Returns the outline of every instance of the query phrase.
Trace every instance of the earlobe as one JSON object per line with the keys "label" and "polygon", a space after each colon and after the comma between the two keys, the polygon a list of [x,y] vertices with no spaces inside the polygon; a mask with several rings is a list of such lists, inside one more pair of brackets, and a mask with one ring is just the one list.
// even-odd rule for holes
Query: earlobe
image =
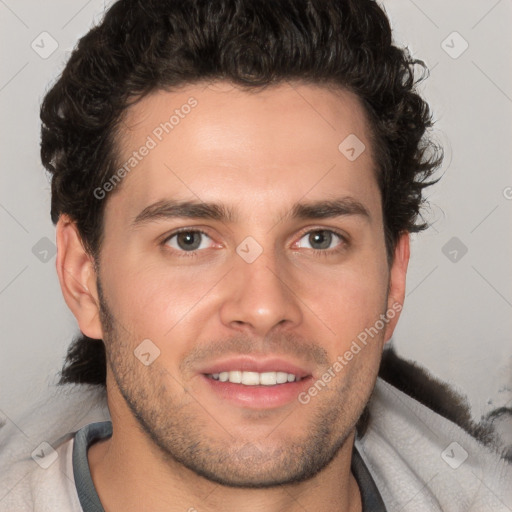
{"label": "earlobe", "polygon": [[390,271],[390,275],[388,301],[388,315],[389,321],[386,328],[384,342],[388,342],[392,335],[396,326],[402,310],[405,298],[407,268],[410,256],[410,237],[408,232],[404,232],[400,236],[395,249],[393,262]]}
{"label": "earlobe", "polygon": [[82,333],[91,338],[102,340],[103,336],[99,314],[99,304],[96,283],[96,273],[92,256],[88,254],[83,245],[75,223],[66,215],[61,215],[57,224],[56,236],[57,240],[57,255],[56,266],[62,292],[66,303],[76,318]]}

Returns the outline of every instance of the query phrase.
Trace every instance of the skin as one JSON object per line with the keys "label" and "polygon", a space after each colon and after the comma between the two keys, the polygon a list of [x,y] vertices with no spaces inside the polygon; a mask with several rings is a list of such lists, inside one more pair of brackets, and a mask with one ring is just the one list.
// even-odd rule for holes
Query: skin
{"label": "skin", "polygon": [[[305,406],[295,399],[279,406],[250,406],[222,399],[211,389],[200,370],[212,362],[240,353],[256,357],[277,356],[309,371],[312,384],[350,347],[353,340],[390,308],[403,303],[410,237],[404,233],[398,241],[391,266],[387,264],[380,196],[365,113],[357,97],[348,92],[307,84],[282,84],[257,93],[244,91],[223,82],[189,85],[173,92],[158,92],[137,103],[127,113],[118,135],[120,160],[124,162],[170,114],[194,96],[198,104],[105,199],[104,239],[97,269],[91,256],[85,252],[73,221],[62,215],[57,227],[58,254],[57,269],[65,299],[85,335],[105,341],[107,352],[107,397],[113,425],[113,438],[93,445],[88,454],[94,484],[106,511],[231,510],[299,511],[325,508],[352,511],[361,510],[360,491],[350,469],[356,423],[373,390],[384,343],[390,339],[399,317],[399,313]],[[187,218],[159,218],[134,226],[133,221],[149,204],[168,199],[220,203],[237,213],[233,221]],[[295,203],[329,200],[348,196],[365,207],[369,216],[353,214],[321,219],[287,217]],[[337,148],[350,133],[365,143],[366,150],[352,163]],[[199,229],[209,236],[191,235],[198,242],[194,257],[176,237],[168,238],[177,228]],[[161,351],[159,357],[146,367],[134,355],[135,348],[147,338]],[[235,249],[250,235],[264,251],[250,264]]]}

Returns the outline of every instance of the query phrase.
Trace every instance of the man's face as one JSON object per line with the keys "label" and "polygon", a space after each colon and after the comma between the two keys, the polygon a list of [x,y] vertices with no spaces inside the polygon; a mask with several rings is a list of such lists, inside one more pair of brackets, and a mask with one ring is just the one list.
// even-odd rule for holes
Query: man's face
{"label": "man's face", "polygon": [[[141,160],[107,199],[99,279],[103,310],[101,317],[108,358],[109,403],[114,422],[141,426],[159,453],[219,483],[242,486],[262,486],[307,479],[327,465],[351,433],[373,389],[386,331],[382,327],[355,350],[353,341],[393,305],[387,293],[390,273],[387,265],[380,197],[363,108],[352,94],[306,85],[282,85],[256,93],[220,84],[189,86],[177,92],[160,92],[142,100],[129,111],[120,133],[120,162],[125,163],[136,149]],[[352,152],[337,146],[353,133],[367,147],[354,161]],[[184,202],[196,204],[195,214],[175,216],[172,206]],[[158,128],[177,108],[180,119],[168,133]],[[203,215],[211,204],[218,205],[213,215]],[[183,108],[192,96],[197,103],[193,108]],[[144,145],[151,147],[144,157],[138,149]],[[307,391],[318,382],[316,395]],[[342,369],[332,366],[343,359]],[[330,380],[322,377],[330,369]],[[154,205],[167,206],[156,211]]]}

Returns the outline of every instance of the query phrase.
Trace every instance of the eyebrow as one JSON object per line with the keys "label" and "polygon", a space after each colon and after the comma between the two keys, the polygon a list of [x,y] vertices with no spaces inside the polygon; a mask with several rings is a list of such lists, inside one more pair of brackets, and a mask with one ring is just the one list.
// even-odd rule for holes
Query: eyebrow
{"label": "eyebrow", "polygon": [[[225,223],[234,223],[237,218],[236,212],[231,208],[219,203],[171,200],[161,200],[143,209],[131,223],[132,229],[147,223],[174,218],[206,219],[219,221]],[[324,219],[345,216],[358,216],[371,222],[371,216],[367,208],[360,202],[350,197],[343,197],[330,200],[323,200],[300,203],[295,203],[288,212],[281,220],[298,219]]]}
{"label": "eyebrow", "polygon": [[297,219],[322,219],[333,218],[343,216],[359,216],[368,221],[372,220],[368,209],[360,202],[350,197],[344,197],[331,200],[323,200],[306,203],[297,203],[293,206],[288,215],[285,216],[283,220],[288,218]]}

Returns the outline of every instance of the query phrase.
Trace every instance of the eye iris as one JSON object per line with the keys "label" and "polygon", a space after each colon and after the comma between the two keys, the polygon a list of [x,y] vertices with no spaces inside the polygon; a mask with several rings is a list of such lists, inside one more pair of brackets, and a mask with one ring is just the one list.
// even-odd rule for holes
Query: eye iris
{"label": "eye iris", "polygon": [[197,232],[181,232],[183,233],[178,233],[177,238],[177,242],[180,248],[186,250],[196,250],[200,245],[200,238],[201,234]]}
{"label": "eye iris", "polygon": [[318,231],[311,234],[309,238],[310,243],[314,248],[314,243],[315,244],[320,244],[322,247],[315,247],[319,249],[327,249],[331,245],[332,239],[332,233],[327,231]]}

